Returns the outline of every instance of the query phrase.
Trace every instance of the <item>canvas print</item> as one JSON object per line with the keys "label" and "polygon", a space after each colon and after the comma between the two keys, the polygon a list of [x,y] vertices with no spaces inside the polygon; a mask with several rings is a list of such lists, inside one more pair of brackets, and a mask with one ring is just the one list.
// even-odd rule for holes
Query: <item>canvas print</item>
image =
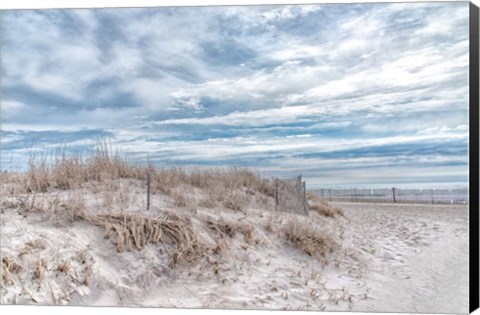
{"label": "canvas print", "polygon": [[198,308],[429,313],[468,313],[469,300],[469,2],[427,2],[423,3],[375,3],[83,9],[7,10],[1,12],[1,304]]}

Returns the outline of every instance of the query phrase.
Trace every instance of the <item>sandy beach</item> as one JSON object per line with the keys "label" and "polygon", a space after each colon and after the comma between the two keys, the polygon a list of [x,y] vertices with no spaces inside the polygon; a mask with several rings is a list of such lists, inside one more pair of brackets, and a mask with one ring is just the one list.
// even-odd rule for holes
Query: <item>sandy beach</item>
{"label": "sandy beach", "polygon": [[338,203],[335,205],[344,209],[350,221],[349,237],[352,244],[356,245],[368,262],[367,271],[365,277],[371,288],[372,298],[360,301],[354,305],[354,310],[370,312],[449,313],[468,313],[468,255],[469,251],[468,232],[468,206],[435,205],[386,204]]}

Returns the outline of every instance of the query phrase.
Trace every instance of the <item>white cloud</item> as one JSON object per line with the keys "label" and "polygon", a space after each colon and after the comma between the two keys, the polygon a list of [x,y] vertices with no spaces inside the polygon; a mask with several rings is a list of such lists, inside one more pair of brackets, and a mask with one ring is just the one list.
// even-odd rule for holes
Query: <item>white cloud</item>
{"label": "white cloud", "polygon": [[468,125],[459,125],[452,128],[447,126],[437,126],[421,130],[416,133],[419,135],[451,135],[455,134],[462,135],[465,137],[468,137],[468,133],[469,129]]}
{"label": "white cloud", "polygon": [[0,103],[1,116],[3,120],[8,119],[14,119],[15,117],[16,116],[21,114],[28,110],[28,106],[21,102],[13,100],[2,100]]}
{"label": "white cloud", "polygon": [[93,43],[89,33],[78,33],[74,36],[67,36],[62,33],[61,28],[51,21],[62,18],[62,14],[57,11],[41,12],[33,11],[29,13],[7,13],[4,18],[4,33],[2,65],[6,74],[1,83],[8,87],[20,84],[24,84],[37,91],[51,93],[75,100],[83,99],[86,87],[93,80],[98,77],[98,69],[101,65],[99,61],[99,51]]}
{"label": "white cloud", "polygon": [[235,112],[222,116],[214,116],[202,118],[186,118],[165,120],[156,123],[157,125],[180,124],[193,124],[208,125],[215,124],[237,126],[261,126],[273,124],[283,124],[297,122],[303,118],[308,118],[312,113],[311,109],[307,106],[290,106],[288,107],[276,108],[270,109],[249,111],[247,112]]}
{"label": "white cloud", "polygon": [[[220,138],[198,141],[165,141],[121,144],[122,148],[127,151],[147,152],[160,155],[168,155],[170,159],[178,161],[187,161],[192,160],[200,162],[205,161],[211,162],[221,160],[236,159],[240,156],[247,157],[267,157],[277,154],[289,155],[314,153],[316,154],[375,147],[387,145],[391,146],[405,144],[412,145],[426,143],[441,143],[446,141],[465,142],[468,138],[468,134],[464,133],[444,131],[440,133],[418,134],[406,136],[397,136],[369,139],[353,138],[347,139],[327,138],[316,135],[302,135],[295,137],[285,137],[263,138],[253,136],[249,137]],[[277,161],[277,167],[282,168],[282,163]],[[379,155],[378,158],[393,159]],[[308,160],[301,160],[302,165]],[[297,168],[299,161],[296,157]],[[287,158],[282,157],[282,161]]]}
{"label": "white cloud", "polygon": [[[334,160],[289,158],[296,153],[317,153],[385,145],[428,142],[436,144],[467,141],[468,77],[468,4],[401,4],[347,5],[343,14],[332,5],[187,8],[154,10],[128,9],[6,12],[4,20],[4,41],[2,45],[2,83],[7,94],[2,105],[2,130],[57,131],[91,128],[114,130],[117,143],[127,150],[156,153],[177,161],[234,160],[240,157],[267,159],[272,152],[286,157],[276,162],[279,169],[299,168],[305,163],[314,168],[313,161],[335,164]],[[388,157],[340,159],[339,165],[382,165],[396,162]],[[460,156],[448,157],[432,155],[417,158],[424,163],[437,163],[462,160]],[[428,112],[432,120],[419,121]],[[201,140],[187,141],[181,139],[197,137]],[[335,175],[348,177],[346,170]],[[398,126],[391,122],[400,116]],[[365,175],[351,171],[359,178]],[[231,138],[222,138],[223,131]]]}
{"label": "white cloud", "polygon": [[465,23],[468,19],[468,9],[465,5],[465,7],[458,6],[455,10],[440,10],[435,15],[423,17],[426,21],[426,26],[420,29],[416,30],[415,35],[418,36],[435,36],[439,35],[444,36],[452,36],[456,30],[456,28],[463,28]]}

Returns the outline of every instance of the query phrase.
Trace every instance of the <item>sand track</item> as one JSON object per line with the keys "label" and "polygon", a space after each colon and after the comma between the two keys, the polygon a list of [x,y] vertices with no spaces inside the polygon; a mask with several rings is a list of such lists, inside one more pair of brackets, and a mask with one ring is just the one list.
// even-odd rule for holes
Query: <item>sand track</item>
{"label": "sand track", "polygon": [[344,209],[350,222],[347,238],[361,251],[364,259],[369,262],[365,276],[368,284],[372,289],[370,298],[354,304],[353,310],[361,311],[442,313],[468,313],[468,206],[385,204],[337,203],[335,205]]}

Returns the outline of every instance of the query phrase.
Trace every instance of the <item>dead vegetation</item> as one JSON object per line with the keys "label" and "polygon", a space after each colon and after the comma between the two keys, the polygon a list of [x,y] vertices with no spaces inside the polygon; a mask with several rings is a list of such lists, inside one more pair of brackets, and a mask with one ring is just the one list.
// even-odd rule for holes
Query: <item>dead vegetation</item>
{"label": "dead vegetation", "polygon": [[65,147],[55,152],[48,153],[43,153],[31,152],[26,175],[23,179],[23,186],[26,192],[47,192],[53,189],[67,190],[80,187],[84,183],[91,181],[103,182],[123,178],[134,178],[139,179],[145,177],[145,167],[135,166],[127,162],[120,152],[113,150],[110,144],[105,141],[99,141],[93,152],[89,152],[85,155],[78,151],[70,151]]}
{"label": "dead vegetation", "polygon": [[68,275],[71,267],[71,259],[69,259],[59,264],[57,269],[61,272],[67,275]]}
{"label": "dead vegetation", "polygon": [[[262,178],[252,171],[244,168],[226,167],[213,167],[207,168],[183,167],[157,168],[151,165],[135,165],[128,161],[120,152],[115,150],[105,141],[99,141],[95,148],[85,152],[71,150],[65,147],[49,154],[31,151],[26,173],[2,174],[2,181],[5,185],[4,191],[9,197],[27,195],[29,199],[28,209],[52,213],[61,208],[70,214],[71,219],[75,221],[75,214],[85,207],[83,196],[86,191],[92,192],[103,208],[127,210],[134,201],[131,195],[130,187],[133,182],[145,186],[148,173],[151,179],[151,191],[154,196],[158,194],[170,197],[175,207],[204,207],[210,209],[220,207],[242,212],[253,202],[260,200],[265,207],[270,205],[269,199],[274,199],[274,186],[271,180]],[[39,200],[43,194],[59,194],[64,191],[69,193],[67,202],[62,198]],[[200,197],[186,192],[191,191],[200,191]],[[130,181],[130,184],[122,185],[122,181]]]}
{"label": "dead vegetation", "polygon": [[273,185],[269,180],[263,179],[253,172],[247,169],[237,168],[188,168],[173,167],[162,169],[152,169],[149,171],[153,172],[152,185],[154,191],[159,191],[166,194],[170,194],[171,190],[181,186],[189,186],[201,189],[208,192],[222,191],[222,188],[228,190],[245,190],[247,187],[260,193],[266,195],[273,197],[274,189]]}
{"label": "dead vegetation", "polygon": [[299,222],[291,219],[285,226],[283,230],[288,241],[309,255],[320,259],[323,263],[327,262],[326,258],[338,247],[337,243],[332,235],[319,227],[305,222]]}
{"label": "dead vegetation", "polygon": [[14,284],[15,284],[14,277],[13,279],[13,274],[15,274],[19,273],[22,269],[20,265],[12,258],[7,256],[3,256],[5,257],[2,257],[2,264],[0,281],[0,285],[5,289],[5,285]]}
{"label": "dead vegetation", "polygon": [[309,210],[314,211],[322,215],[327,217],[344,216],[344,212],[343,209],[330,206],[328,202],[317,195],[316,195],[312,193],[307,193],[307,199],[309,206]]}
{"label": "dead vegetation", "polygon": [[[230,209],[234,211],[243,212],[251,202],[256,200],[257,196],[263,196],[263,198],[273,198],[274,187],[270,180],[260,178],[257,174],[249,170],[237,168],[184,168],[175,167],[167,169],[151,169],[152,177],[152,189],[153,193],[160,193],[170,195],[173,199],[175,206],[182,207],[195,207],[197,206],[212,209],[218,207]],[[202,192],[200,198],[195,198],[194,194],[189,194],[185,191],[194,191],[199,190]]]}
{"label": "dead vegetation", "polygon": [[[131,251],[134,247],[139,251],[148,243],[157,244],[162,242],[170,256],[170,266],[174,266],[181,262],[192,262],[206,254],[207,248],[199,239],[189,223],[179,217],[175,219],[166,219],[162,217],[150,217],[138,214],[116,213],[87,218],[89,221],[96,225],[103,227],[107,236],[116,246],[117,251],[120,252],[127,250]],[[168,247],[173,247],[173,252],[168,251]]]}
{"label": "dead vegetation", "polygon": [[90,282],[91,277],[93,273],[93,268],[91,264],[87,264],[84,269],[84,273],[82,283],[83,285],[88,286]]}
{"label": "dead vegetation", "polygon": [[45,277],[45,272],[47,265],[45,260],[40,258],[39,258],[35,260],[33,264],[33,279],[37,279],[40,283]]}
{"label": "dead vegetation", "polygon": [[32,250],[39,249],[43,249],[47,248],[47,244],[44,239],[39,238],[28,242],[27,242],[25,247],[29,249],[34,249]]}
{"label": "dead vegetation", "polygon": [[335,208],[328,205],[322,204],[309,204],[309,209],[318,213],[325,216],[329,217],[340,216],[344,216],[343,210],[340,208]]}
{"label": "dead vegetation", "polygon": [[234,238],[237,234],[241,233],[244,237],[245,242],[249,244],[255,240],[253,234],[254,236],[254,228],[252,225],[243,223],[235,223],[227,222],[223,219],[217,220],[211,219],[207,219],[205,222],[208,228],[214,232],[218,236],[223,239],[228,236],[230,238]]}
{"label": "dead vegetation", "polygon": [[29,255],[36,251],[45,249],[46,247],[47,249],[47,244],[44,240],[39,238],[28,242],[25,245],[18,255],[20,257],[27,255]]}

